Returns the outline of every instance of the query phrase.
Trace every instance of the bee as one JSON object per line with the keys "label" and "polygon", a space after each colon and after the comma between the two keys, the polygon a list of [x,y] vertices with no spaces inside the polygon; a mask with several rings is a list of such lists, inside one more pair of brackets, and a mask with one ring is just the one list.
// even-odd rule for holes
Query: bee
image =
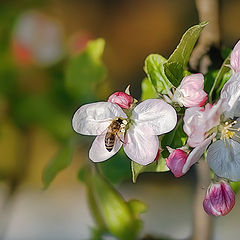
{"label": "bee", "polygon": [[125,128],[127,124],[127,120],[125,119],[120,118],[116,118],[116,119],[112,121],[112,122],[109,126],[107,130],[107,132],[105,136],[105,146],[108,151],[111,152],[114,146],[116,137],[122,142],[123,142],[120,138],[118,134],[119,133],[123,133],[125,132]]}

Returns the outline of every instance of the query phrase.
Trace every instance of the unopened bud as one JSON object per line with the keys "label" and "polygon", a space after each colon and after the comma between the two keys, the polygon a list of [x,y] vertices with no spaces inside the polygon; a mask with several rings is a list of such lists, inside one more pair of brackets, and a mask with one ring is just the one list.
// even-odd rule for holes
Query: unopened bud
{"label": "unopened bud", "polygon": [[207,99],[207,93],[203,90],[204,86],[204,78],[202,74],[194,74],[184,77],[179,87],[176,89],[173,100],[179,103],[181,105],[179,106],[192,107],[203,106]]}
{"label": "unopened bud", "polygon": [[228,183],[224,181],[220,181],[220,182],[212,184],[208,187],[206,195],[203,204],[204,210],[205,210],[207,214],[217,216],[223,216],[229,213],[233,207],[235,203],[235,196],[233,191],[231,187]]}
{"label": "unopened bud", "polygon": [[187,153],[180,149],[173,149],[175,150],[170,150],[170,154],[168,158],[166,159],[166,163],[168,167],[174,175],[176,177],[180,177],[185,174],[182,171],[184,165],[187,159]]}
{"label": "unopened bud", "polygon": [[108,100],[108,102],[111,102],[116,104],[120,106],[121,108],[128,109],[130,108],[132,103],[133,103],[133,97],[123,92],[116,92],[110,96]]}

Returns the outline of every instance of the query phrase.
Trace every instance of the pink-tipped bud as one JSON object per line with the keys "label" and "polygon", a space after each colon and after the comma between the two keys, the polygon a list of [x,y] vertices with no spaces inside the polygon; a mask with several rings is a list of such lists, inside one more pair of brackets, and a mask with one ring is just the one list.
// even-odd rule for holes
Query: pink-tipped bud
{"label": "pink-tipped bud", "polygon": [[229,213],[233,207],[235,203],[235,195],[231,187],[227,182],[223,181],[217,183],[209,185],[203,204],[204,210],[205,210],[207,214],[217,216],[223,216]]}
{"label": "pink-tipped bud", "polygon": [[133,99],[134,100],[132,96],[128,95],[127,93],[121,92],[115,92],[115,93],[111,95],[108,99],[108,102],[111,102],[116,104],[120,106],[121,108],[128,109],[130,108],[132,103],[133,103]]}
{"label": "pink-tipped bud", "polygon": [[168,167],[174,175],[176,177],[180,177],[185,174],[182,171],[184,165],[187,159],[187,153],[180,149],[176,149],[172,151],[169,156],[166,160],[166,163]]}
{"label": "pink-tipped bud", "polygon": [[232,68],[235,72],[240,72],[240,39],[234,47],[230,57],[230,64]]}
{"label": "pink-tipped bud", "polygon": [[176,89],[173,100],[177,102],[182,106],[189,107],[198,107],[203,106],[207,99],[207,93],[203,90],[204,86],[204,78],[202,74],[194,74],[184,77],[179,87]]}

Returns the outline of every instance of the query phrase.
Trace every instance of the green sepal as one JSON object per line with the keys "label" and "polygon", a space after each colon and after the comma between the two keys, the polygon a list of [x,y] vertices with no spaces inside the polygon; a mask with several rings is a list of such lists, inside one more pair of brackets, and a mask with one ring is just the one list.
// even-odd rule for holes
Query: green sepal
{"label": "green sepal", "polygon": [[137,179],[137,178],[139,174],[146,172],[164,172],[169,171],[169,169],[166,164],[166,160],[162,157],[159,157],[158,161],[154,161],[154,162],[148,165],[141,165],[133,161],[131,162],[132,174],[132,180],[135,184]]}

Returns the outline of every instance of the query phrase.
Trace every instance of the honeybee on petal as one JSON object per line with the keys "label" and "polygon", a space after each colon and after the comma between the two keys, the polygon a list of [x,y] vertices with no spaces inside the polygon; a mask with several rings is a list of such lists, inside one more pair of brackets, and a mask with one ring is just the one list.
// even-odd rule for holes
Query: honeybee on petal
{"label": "honeybee on petal", "polygon": [[107,132],[105,136],[105,146],[108,151],[111,152],[114,146],[116,137],[122,142],[123,142],[118,134],[121,133],[123,134],[125,132],[125,128],[127,124],[128,123],[126,119],[118,118],[112,121],[112,122],[109,126],[107,130]]}

